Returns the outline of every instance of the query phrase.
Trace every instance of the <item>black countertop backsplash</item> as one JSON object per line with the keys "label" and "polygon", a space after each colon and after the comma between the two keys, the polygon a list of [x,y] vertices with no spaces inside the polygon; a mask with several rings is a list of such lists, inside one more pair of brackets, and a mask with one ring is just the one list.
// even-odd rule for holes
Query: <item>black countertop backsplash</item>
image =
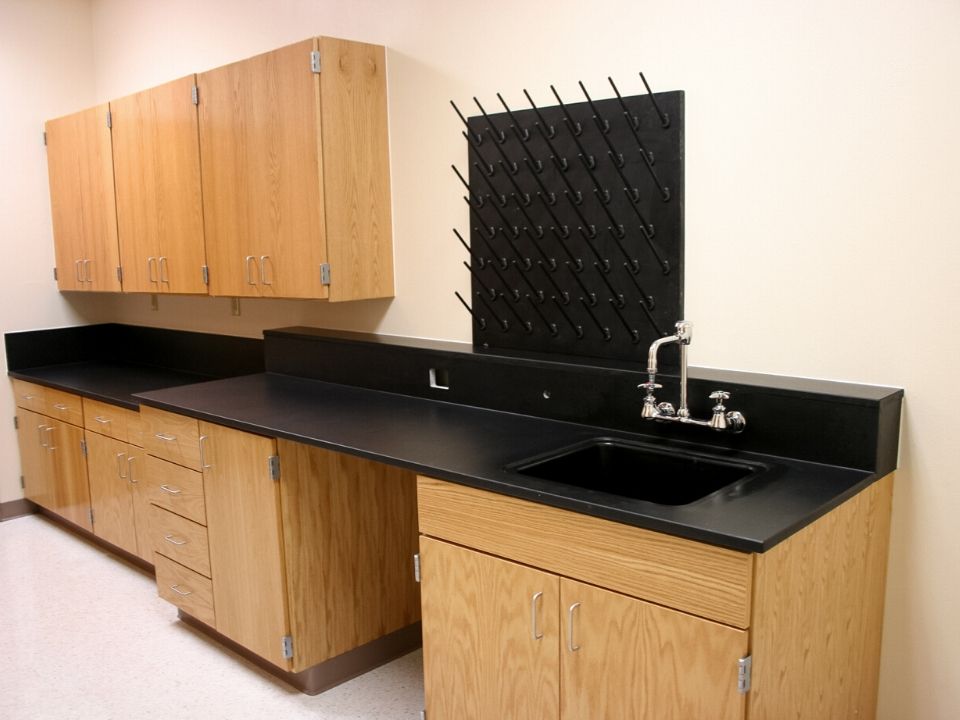
{"label": "black countertop backsplash", "polygon": [[[726,405],[747,415],[747,429],[739,436],[686,426],[664,425],[639,419],[643,395],[636,387],[647,375],[624,363],[588,363],[525,355],[491,355],[461,344],[297,328],[266,331],[261,351],[260,341],[122,326],[91,326],[101,330],[40,331],[35,344],[28,333],[7,334],[9,374],[129,406],[139,402],[256,433],[320,446],[396,465],[444,479],[744,551],[765,551],[896,467],[901,395],[899,389],[691,368],[691,410],[696,417],[710,417],[709,391],[722,387],[734,395]],[[517,474],[507,467],[521,460],[599,437],[654,443],[682,450],[695,447],[726,459],[761,463],[764,471],[688,505],[667,507]],[[100,345],[57,362],[56,339],[41,333],[74,333],[82,349],[99,333],[131,341],[118,359]],[[660,400],[678,401],[676,377],[661,377]],[[159,358],[175,364],[169,367],[143,362]],[[256,353],[266,364],[257,368]]]}

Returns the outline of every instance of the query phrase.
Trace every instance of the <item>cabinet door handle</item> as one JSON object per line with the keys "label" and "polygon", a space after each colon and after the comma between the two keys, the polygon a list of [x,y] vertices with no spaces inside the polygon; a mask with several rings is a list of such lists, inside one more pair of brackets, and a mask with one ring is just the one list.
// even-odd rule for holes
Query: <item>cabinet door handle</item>
{"label": "cabinet door handle", "polygon": [[109,418],[105,418],[101,416],[95,416],[94,419],[97,423],[104,424],[104,425],[109,423],[113,421]]}
{"label": "cabinet door handle", "polygon": [[84,282],[82,271],[82,266],[83,260],[79,259],[75,261],[75,267],[76,279],[79,284]]}
{"label": "cabinet door handle", "polygon": [[574,642],[574,622],[575,614],[581,604],[580,602],[576,602],[569,607],[568,612],[568,650],[571,652],[577,652],[581,647]]}
{"label": "cabinet door handle", "polygon": [[535,640],[541,640],[543,637],[543,633],[539,630],[538,615],[538,608],[539,600],[543,597],[543,592],[538,591],[532,595],[531,602],[531,626],[532,638]]}
{"label": "cabinet door handle", "polygon": [[245,256],[246,274],[247,284],[252,285],[257,285],[256,281],[250,272],[251,260],[255,265],[257,261],[255,256],[249,255]]}
{"label": "cabinet door handle", "polygon": [[61,411],[66,411],[68,410],[68,406],[62,403],[58,403],[54,405],[54,409]]}
{"label": "cabinet door handle", "polygon": [[201,435],[199,438],[199,443],[200,463],[202,469],[207,469],[212,466],[206,462],[205,455],[205,442],[209,437],[205,435]]}
{"label": "cabinet door handle", "polygon": [[127,479],[127,476],[124,472],[124,466],[125,464],[123,460],[126,456],[126,453],[120,452],[116,454],[118,477],[121,479]]}
{"label": "cabinet door handle", "polygon": [[169,279],[167,269],[167,257],[162,255],[159,259],[159,278],[161,283],[169,284]]}
{"label": "cabinet door handle", "polygon": [[155,433],[155,437],[163,441],[170,442],[176,440],[176,437],[177,436],[163,433]]}
{"label": "cabinet door handle", "polygon": [[86,259],[83,261],[84,273],[85,278],[84,282],[91,283],[93,282],[91,278],[90,271],[90,264],[94,261],[91,259]]}
{"label": "cabinet door handle", "polygon": [[188,541],[186,539],[178,538],[172,534],[168,534],[164,536],[165,540],[170,543],[177,546],[181,546],[187,544]]}
{"label": "cabinet door handle", "polygon": [[127,456],[127,470],[128,474],[127,477],[130,483],[137,483],[138,481],[134,479],[133,468],[133,464],[136,458],[133,456]]}
{"label": "cabinet door handle", "polygon": [[151,283],[157,283],[158,281],[156,271],[156,257],[148,257],[147,259],[148,281]]}
{"label": "cabinet door handle", "polygon": [[[47,440],[49,441],[43,445],[50,451],[56,450],[56,447],[50,444],[51,440]],[[55,430],[55,426],[46,426],[44,430],[47,433],[51,433]]]}
{"label": "cabinet door handle", "polygon": [[179,585],[173,585],[169,587],[171,590],[180,595],[185,597],[193,594],[192,591],[184,591],[179,589]]}
{"label": "cabinet door handle", "polygon": [[39,442],[39,446],[46,448],[47,446],[44,440],[44,432],[48,426],[41,424],[37,426]]}
{"label": "cabinet door handle", "polygon": [[266,261],[269,260],[269,255],[263,255],[259,257],[259,262],[260,280],[262,285],[272,285],[272,278],[269,282],[266,278]]}
{"label": "cabinet door handle", "polygon": [[183,493],[181,489],[171,487],[165,484],[163,484],[158,487],[163,491],[172,495],[178,495]]}

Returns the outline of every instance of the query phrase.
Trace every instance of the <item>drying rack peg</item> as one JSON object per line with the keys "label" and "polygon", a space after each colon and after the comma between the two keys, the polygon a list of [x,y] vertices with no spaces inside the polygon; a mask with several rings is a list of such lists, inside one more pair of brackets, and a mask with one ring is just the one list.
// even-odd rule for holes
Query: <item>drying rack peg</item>
{"label": "drying rack peg", "polygon": [[625,102],[612,78],[608,76],[608,81],[613,89],[625,116],[629,119],[634,129],[639,129],[640,124],[638,118],[630,112]]}
{"label": "drying rack peg", "polygon": [[480,224],[479,228],[475,226],[476,229],[486,235],[488,240],[492,240],[496,235],[496,228],[493,226],[486,223],[475,206],[469,202],[468,198],[464,197],[464,199],[470,209],[470,211]]}
{"label": "drying rack peg", "polygon": [[[591,154],[587,152],[576,133],[572,133],[572,137],[578,149],[580,158],[587,166],[589,170],[594,170],[597,166],[596,158]],[[564,122],[572,132],[572,127],[570,122],[567,118],[563,118]]]}
{"label": "drying rack peg", "polygon": [[524,162],[531,171],[533,177],[540,189],[539,193],[546,197],[548,204],[552,206],[556,205],[556,194],[548,190],[539,176],[539,174],[533,167],[528,158],[524,157]]}
{"label": "drying rack peg", "polygon": [[579,275],[580,270],[573,268],[569,262],[566,264],[567,268],[571,273],[585,296],[580,299],[588,298],[588,301],[591,306],[596,306],[597,302],[596,294],[590,291],[585,285]]}
{"label": "drying rack peg", "polygon": [[538,265],[560,297],[563,304],[568,305],[570,301],[570,296],[568,292],[560,288],[560,287],[552,274],[556,269],[556,262],[551,259],[552,265],[549,271],[543,261],[538,261]]}
{"label": "drying rack peg", "polygon": [[592,306],[581,296],[580,302],[602,335],[605,341],[609,341],[612,339],[612,335],[608,327],[604,326],[596,316],[593,311]]}
{"label": "drying rack peg", "polygon": [[488,261],[484,258],[480,256],[476,256],[470,246],[459,233],[456,228],[452,230],[459,241],[467,251],[471,259],[478,264],[480,269],[483,269]]}
{"label": "drying rack peg", "polygon": [[[481,289],[490,294],[492,300],[496,298],[496,290],[493,288],[487,287],[478,273],[470,264],[464,261],[463,264],[477,281]],[[491,263],[488,267],[495,268],[495,265]]]}
{"label": "drying rack peg", "polygon": [[654,237],[655,231],[653,224],[649,222],[640,210],[638,206],[639,200],[634,198],[633,194],[629,191],[628,187],[623,189],[627,197],[630,201],[630,206],[640,220],[642,224],[641,230],[645,237],[649,240]]}
{"label": "drying rack peg", "polygon": [[474,165],[480,169],[483,174],[488,177],[493,177],[495,170],[492,164],[488,163],[481,153],[478,146],[469,141],[469,139],[466,133],[461,134],[468,139],[468,144],[470,149],[472,149],[482,165],[475,162]]}
{"label": "drying rack peg", "polygon": [[[504,165],[511,175],[515,175],[518,171],[518,165],[508,157],[501,146],[502,143],[495,143],[494,146],[496,148],[500,155]],[[485,128],[485,132],[493,138],[490,128]]]}
{"label": "drying rack peg", "polygon": [[455,165],[451,165],[451,167],[469,193],[470,197],[475,199],[476,205],[478,208],[482,208],[484,203],[484,199],[472,191],[469,184]]}
{"label": "drying rack peg", "polygon": [[631,335],[632,341],[635,344],[639,342],[640,338],[639,332],[631,327],[624,316],[621,311],[622,305],[618,306],[617,302],[613,298],[609,298],[609,302],[611,307],[629,334]]}
{"label": "drying rack peg", "polygon": [[584,335],[582,326],[576,324],[570,317],[562,305],[569,304],[569,297],[565,303],[561,303],[556,297],[551,297],[552,301],[565,319],[574,331],[578,339],[582,339]]}
{"label": "drying rack peg", "polygon": [[515,288],[511,288],[505,277],[495,265],[491,264],[489,267],[493,270],[498,280],[505,289],[509,292],[511,297],[515,303],[520,301],[521,296],[519,291]]}
{"label": "drying rack peg", "polygon": [[653,296],[648,294],[640,284],[638,280],[627,263],[624,263],[624,267],[628,272],[630,278],[641,296],[640,299],[640,303],[648,310],[653,310],[656,306],[656,302]]}
{"label": "drying rack peg", "polygon": [[546,126],[547,128],[546,133],[551,140],[555,136],[556,132],[555,128],[546,122],[539,109],[526,89],[522,89],[524,94],[538,118],[542,126]]}
{"label": "drying rack peg", "polygon": [[593,114],[593,119],[604,136],[610,132],[610,125],[608,121],[604,119],[596,107],[583,82],[578,80],[578,85],[586,98]]}
{"label": "drying rack peg", "polygon": [[554,136],[548,136],[547,131],[543,129],[543,125],[539,122],[534,124],[537,129],[546,143],[551,154],[551,158],[563,173],[569,169],[569,164],[567,160],[564,156],[561,156],[553,144],[551,138]]}
{"label": "drying rack peg", "polygon": [[[522,203],[524,207],[528,207],[532,201],[530,194],[522,190],[512,175],[508,173],[507,177],[516,192],[515,193],[514,197],[519,199]],[[505,167],[502,161],[498,161],[501,166]]]}
{"label": "drying rack peg", "polygon": [[455,295],[460,302],[477,324],[481,331],[486,329],[486,319],[477,315],[470,306],[464,299],[459,292],[455,291]]}
{"label": "drying rack peg", "polygon": [[670,127],[670,120],[669,115],[661,110],[651,89],[642,71],[638,73],[645,87],[652,104],[661,122],[661,126],[665,129]]}
{"label": "drying rack peg", "polygon": [[528,129],[522,127],[514,115],[512,111],[503,98],[501,94],[497,91],[496,96],[502,105],[513,123],[512,128],[522,142],[528,142],[531,136]]}
{"label": "drying rack peg", "polygon": [[572,130],[576,136],[582,135],[582,127],[580,123],[575,121],[570,114],[566,106],[555,88],[551,83],[550,88],[560,107],[564,114],[565,118],[570,124]]}
{"label": "drying rack peg", "polygon": [[518,262],[513,260],[513,265],[516,269],[519,276],[524,282],[530,290],[538,299],[540,303],[543,303],[545,299],[545,294],[534,286],[525,272],[522,271]]}
{"label": "drying rack peg", "polygon": [[477,297],[486,308],[489,313],[500,326],[502,332],[507,332],[509,329],[509,321],[499,317],[489,301],[484,298],[482,294],[478,291],[476,294]]}
{"label": "drying rack peg", "polygon": [[503,144],[506,140],[506,136],[504,132],[497,128],[475,95],[473,99],[474,102],[480,110],[488,125],[487,131],[493,130],[498,137],[494,138],[498,144]]}
{"label": "drying rack peg", "polygon": [[[516,319],[525,330],[527,334],[531,334],[533,331],[532,323],[524,320],[519,314],[512,304],[504,302],[505,305],[510,311]],[[505,299],[505,297],[502,293],[498,295],[498,299]],[[519,295],[518,291],[515,291]]]}
{"label": "drying rack peg", "polygon": [[625,235],[617,232],[612,228],[607,228],[614,242],[626,260],[623,265],[634,275],[640,273],[640,264],[638,260],[630,256],[622,242]]}
{"label": "drying rack peg", "polygon": [[[548,320],[540,308],[537,303],[535,303],[531,295],[527,294],[526,297],[535,312],[545,325],[552,336],[557,336],[559,331],[557,325]],[[540,303],[543,303],[543,298],[541,296]]]}
{"label": "drying rack peg", "polygon": [[607,276],[609,269],[609,264],[608,262],[606,272],[599,263],[594,263],[595,268],[599,271],[601,277],[604,283],[611,294],[611,300],[614,300],[619,308],[624,308],[626,305],[626,301],[624,295],[616,290],[612,285]]}
{"label": "drying rack peg", "polygon": [[481,144],[483,140],[482,136],[478,133],[476,133],[471,129],[468,121],[453,100],[449,100],[451,105],[467,129],[469,136],[467,136],[468,141],[472,137],[475,141],[477,145]]}

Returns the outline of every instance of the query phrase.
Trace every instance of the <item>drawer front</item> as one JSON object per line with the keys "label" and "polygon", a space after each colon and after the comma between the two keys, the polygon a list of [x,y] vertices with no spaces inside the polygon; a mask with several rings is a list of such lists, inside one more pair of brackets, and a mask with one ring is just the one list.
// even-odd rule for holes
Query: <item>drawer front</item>
{"label": "drawer front", "polygon": [[136,421],[138,413],[124,408],[88,398],[83,398],[82,404],[83,408],[84,427],[93,432],[125,442],[129,442],[129,430],[132,422]]}
{"label": "drawer front", "polygon": [[83,416],[82,398],[74,394],[50,388],[45,388],[45,396],[46,414],[51,417],[83,428]]}
{"label": "drawer front", "polygon": [[195,470],[201,470],[198,421],[195,419],[149,407],[142,407],[141,418],[143,425],[143,447],[149,454]]}
{"label": "drawer front", "polygon": [[159,596],[178,607],[188,614],[212,627],[215,626],[215,619],[212,584],[211,580],[161,555],[155,555],[156,578]]}
{"label": "drawer front", "polygon": [[127,419],[127,427],[128,437],[127,442],[140,448],[143,448],[144,444],[143,438],[144,434],[143,427],[143,423],[139,412],[129,411],[130,413]]}
{"label": "drawer front", "polygon": [[46,387],[13,378],[12,383],[16,406],[42,414],[46,413],[45,396]]}
{"label": "drawer front", "polygon": [[614,522],[511,497],[420,476],[418,480],[419,529],[421,533],[655,603],[743,629],[749,627],[753,569],[753,555]]}
{"label": "drawer front", "polygon": [[209,578],[211,574],[208,545],[207,532],[205,527],[159,507],[152,505],[150,509],[150,530],[153,541],[152,545],[155,552],[179,563]]}
{"label": "drawer front", "polygon": [[152,456],[146,456],[145,488],[150,502],[202,525],[206,525],[203,485],[203,478],[201,473]]}

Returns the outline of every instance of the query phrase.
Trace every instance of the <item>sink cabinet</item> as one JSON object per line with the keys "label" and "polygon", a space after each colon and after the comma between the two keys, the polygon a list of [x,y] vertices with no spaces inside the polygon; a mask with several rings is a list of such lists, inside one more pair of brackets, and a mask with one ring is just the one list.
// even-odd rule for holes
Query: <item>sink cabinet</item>
{"label": "sink cabinet", "polygon": [[482,720],[487,717],[626,720],[749,719],[874,717],[892,480],[892,475],[873,484],[831,512],[765,553],[738,552],[429,478],[418,479],[426,713],[431,720]]}

